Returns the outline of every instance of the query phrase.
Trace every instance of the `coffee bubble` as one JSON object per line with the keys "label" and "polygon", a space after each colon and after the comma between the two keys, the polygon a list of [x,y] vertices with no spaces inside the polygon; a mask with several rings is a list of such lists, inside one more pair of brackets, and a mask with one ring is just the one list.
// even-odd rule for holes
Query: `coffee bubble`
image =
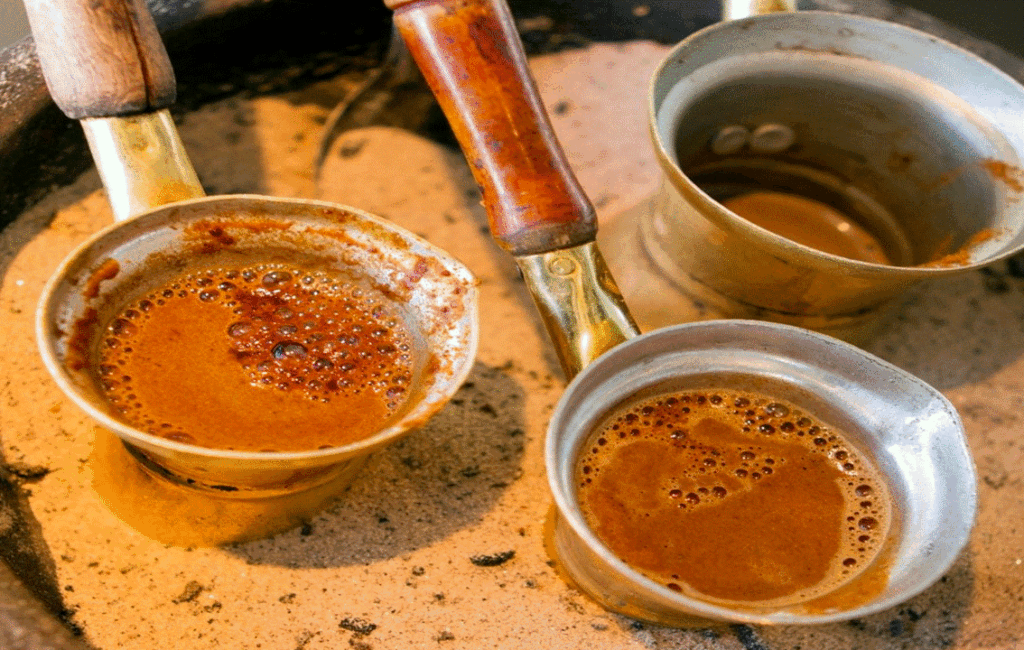
{"label": "coffee bubble", "polygon": [[134,333],[137,329],[127,318],[115,318],[112,322],[108,329],[116,336],[129,336]]}
{"label": "coffee bubble", "polygon": [[783,404],[776,402],[772,402],[765,406],[765,411],[770,417],[783,418],[789,415],[789,408]]}
{"label": "coffee bubble", "polygon": [[227,331],[229,336],[236,337],[244,336],[250,333],[253,327],[251,323],[243,321],[241,322],[237,322],[230,325]]}
{"label": "coffee bubble", "polygon": [[301,344],[291,341],[283,341],[278,343],[272,348],[271,353],[275,359],[296,358],[305,357],[308,352],[307,348]]}
{"label": "coffee bubble", "polygon": [[286,271],[279,271],[275,270],[264,275],[261,281],[264,287],[274,287],[288,282],[292,279],[292,275]]}
{"label": "coffee bubble", "polygon": [[862,530],[866,530],[868,531],[873,530],[878,527],[879,523],[877,520],[872,517],[863,517],[858,522],[858,527]]}

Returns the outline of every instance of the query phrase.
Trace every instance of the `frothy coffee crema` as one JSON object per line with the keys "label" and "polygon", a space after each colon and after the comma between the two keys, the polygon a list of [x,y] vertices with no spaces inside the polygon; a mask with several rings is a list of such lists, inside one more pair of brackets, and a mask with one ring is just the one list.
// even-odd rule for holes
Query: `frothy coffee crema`
{"label": "frothy coffee crema", "polygon": [[798,195],[763,190],[751,192],[724,200],[722,205],[746,220],[793,241],[821,251],[854,260],[887,265],[892,263],[880,241],[866,229],[825,203]]}
{"label": "frothy coffee crema", "polygon": [[377,291],[343,276],[273,264],[234,269],[216,268],[184,275],[132,302],[107,324],[92,366],[107,399],[122,419],[138,429],[167,439],[211,448],[250,451],[296,451],[339,446],[368,437],[382,428],[407,400],[414,378],[413,337],[393,304]]}
{"label": "frothy coffee crema", "polygon": [[810,601],[841,586],[866,568],[879,553],[890,523],[889,492],[877,469],[842,438],[842,434],[786,402],[744,392],[709,390],[662,395],[632,404],[612,414],[591,437],[577,465],[578,496],[584,517],[595,533],[621,560],[668,588],[707,601],[758,607],[775,607]]}

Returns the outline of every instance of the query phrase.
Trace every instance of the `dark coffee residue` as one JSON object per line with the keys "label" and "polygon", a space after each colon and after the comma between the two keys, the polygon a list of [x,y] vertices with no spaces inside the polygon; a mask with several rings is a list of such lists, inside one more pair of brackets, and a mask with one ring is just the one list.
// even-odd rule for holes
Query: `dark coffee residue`
{"label": "dark coffee residue", "polygon": [[492,554],[483,554],[471,556],[470,559],[471,563],[477,566],[488,567],[500,566],[514,557],[516,551],[510,550]]}
{"label": "dark coffee residue", "polygon": [[339,623],[339,627],[352,632],[357,635],[362,636],[368,635],[378,627],[377,624],[368,621],[364,619],[352,617],[345,617]]}

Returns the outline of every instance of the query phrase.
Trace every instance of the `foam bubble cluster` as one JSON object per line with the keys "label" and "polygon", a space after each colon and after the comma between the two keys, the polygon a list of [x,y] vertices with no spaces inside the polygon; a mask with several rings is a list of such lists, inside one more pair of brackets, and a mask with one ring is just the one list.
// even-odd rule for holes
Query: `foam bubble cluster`
{"label": "foam bubble cluster", "polygon": [[[134,425],[164,437],[194,443],[194,435],[174,423],[153,418],[153,405],[144,403],[137,391],[138,378],[126,373],[125,368],[138,367],[144,353],[150,366],[160,368],[159,350],[139,350],[143,345],[140,332],[148,330],[148,342],[160,327],[171,328],[173,336],[193,337],[184,347],[186,355],[191,350],[208,365],[222,348],[229,351],[221,365],[234,365],[254,388],[289,393],[313,402],[325,403],[354,396],[378,396],[389,414],[405,403],[413,377],[413,339],[399,312],[378,292],[356,280],[329,272],[312,272],[283,264],[264,264],[241,268],[215,268],[181,276],[128,305],[117,317],[111,320],[100,343],[99,381],[109,402]],[[182,377],[182,390],[188,390],[189,377]],[[187,331],[174,324],[185,320]],[[198,387],[204,378],[193,377]]]}
{"label": "foam bubble cluster", "polygon": [[[788,402],[754,394],[723,390],[711,390],[664,395],[640,401],[615,412],[592,434],[577,463],[579,497],[585,514],[597,532],[610,530],[609,546],[620,545],[621,555],[634,554],[630,539],[647,544],[668,532],[664,528],[690,513],[739,516],[730,510],[731,499],[743,499],[745,509],[758,489],[791,484],[813,473],[825,489],[838,491],[834,521],[844,530],[836,531],[838,551],[827,563],[829,576],[810,587],[802,587],[801,599],[829,591],[868,564],[878,552],[887,532],[889,515],[888,491],[877,469],[838,432]],[[678,572],[651,576],[675,591],[683,589]],[[649,550],[634,555],[647,557],[651,565],[671,565],[671,558],[652,558]],[[623,532],[655,521],[660,528],[635,534]],[[729,534],[741,537],[740,520]],[[639,471],[632,464],[645,465]]]}

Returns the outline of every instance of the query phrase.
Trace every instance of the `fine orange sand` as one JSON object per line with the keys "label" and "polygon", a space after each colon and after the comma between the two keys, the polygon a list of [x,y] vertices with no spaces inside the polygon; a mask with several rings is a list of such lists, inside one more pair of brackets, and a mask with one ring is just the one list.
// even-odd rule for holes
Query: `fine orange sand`
{"label": "fine orange sand", "polygon": [[[376,212],[418,232],[463,260],[481,279],[482,335],[477,365],[457,397],[422,429],[370,459],[347,491],[324,507],[325,494],[274,504],[204,501],[156,485],[131,464],[111,436],[97,430],[58,392],[39,362],[32,333],[33,310],[43,282],[70,248],[111,219],[94,173],[52,196],[0,235],[1,303],[6,361],[0,373],[0,445],[7,461],[51,470],[28,485],[32,510],[55,564],[61,591],[88,643],[99,649],[357,649],[362,650],[580,648],[591,650],[678,648],[709,650],[971,649],[1012,650],[1024,643],[1024,462],[1021,438],[1024,384],[1024,280],[1008,275],[1004,265],[939,282],[917,291],[868,349],[925,379],[947,394],[962,414],[979,469],[980,512],[971,544],[943,581],[898,608],[849,623],[804,628],[708,627],[686,630],[658,627],[608,613],[563,581],[544,545],[551,507],[542,458],[545,424],[564,386],[556,360],[510,259],[490,241],[476,191],[460,155],[411,134],[382,128],[351,132],[338,139],[318,184],[311,173],[319,129],[329,110],[302,94],[245,101],[233,98],[187,115],[181,130],[200,175],[210,191],[324,198]],[[645,43],[596,46],[535,59],[537,81],[568,155],[605,223],[656,188],[659,177],[645,133],[645,82],[665,48]],[[232,542],[281,530],[265,539]]]}

